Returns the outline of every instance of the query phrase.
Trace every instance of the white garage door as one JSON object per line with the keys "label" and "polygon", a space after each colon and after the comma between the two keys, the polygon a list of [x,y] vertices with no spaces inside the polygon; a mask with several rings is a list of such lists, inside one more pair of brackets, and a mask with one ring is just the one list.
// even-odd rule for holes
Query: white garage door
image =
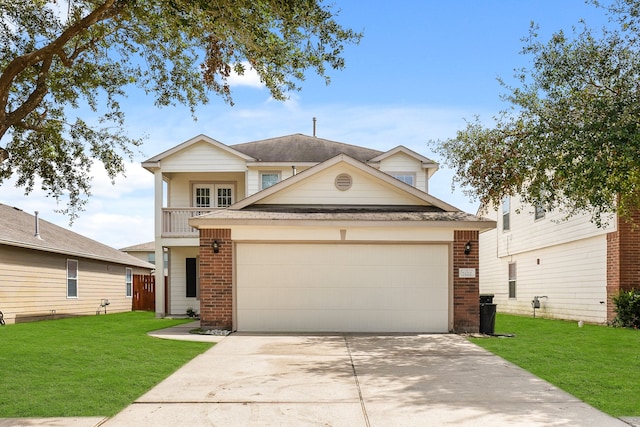
{"label": "white garage door", "polygon": [[444,245],[416,245],[298,244],[272,244],[238,243],[236,252],[237,324],[239,331],[346,332],[448,332],[448,270],[448,247]]}

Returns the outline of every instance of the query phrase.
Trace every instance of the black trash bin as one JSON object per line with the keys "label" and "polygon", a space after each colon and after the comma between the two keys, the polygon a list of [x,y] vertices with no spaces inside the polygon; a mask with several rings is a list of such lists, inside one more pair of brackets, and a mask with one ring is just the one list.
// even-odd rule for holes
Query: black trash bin
{"label": "black trash bin", "polygon": [[491,335],[495,333],[495,325],[496,309],[497,305],[493,303],[493,299],[494,295],[490,294],[481,294],[480,297],[480,321],[479,332],[484,334]]}

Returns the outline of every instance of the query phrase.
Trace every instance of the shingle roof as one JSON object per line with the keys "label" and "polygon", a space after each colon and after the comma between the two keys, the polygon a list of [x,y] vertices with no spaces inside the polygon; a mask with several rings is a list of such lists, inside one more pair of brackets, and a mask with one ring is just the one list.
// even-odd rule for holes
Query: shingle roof
{"label": "shingle roof", "polygon": [[150,241],[152,242],[148,242],[130,246],[123,248],[120,249],[120,251],[127,252],[144,252],[155,251],[155,241]]}
{"label": "shingle roof", "polygon": [[286,212],[266,211],[234,210],[224,209],[190,219],[190,225],[195,226],[204,225],[208,226],[215,225],[219,221],[230,226],[235,222],[239,224],[256,223],[283,224],[287,221],[333,221],[376,222],[380,221],[387,222],[411,222],[422,223],[427,226],[434,224],[446,222],[455,223],[457,227],[464,226],[474,229],[488,229],[495,228],[495,221],[458,211],[459,212],[389,212],[372,210],[368,212],[339,211],[323,212]]}
{"label": "shingle roof", "polygon": [[40,218],[39,223],[40,239],[35,234],[35,216],[28,214],[17,208],[0,204],[0,244],[69,255],[126,265],[154,269],[153,265],[118,250],[46,221]]}
{"label": "shingle roof", "polygon": [[360,161],[365,162],[384,153],[381,151],[301,134],[290,135],[229,146],[233,149],[250,156],[261,162],[322,162],[340,154],[346,154]]}

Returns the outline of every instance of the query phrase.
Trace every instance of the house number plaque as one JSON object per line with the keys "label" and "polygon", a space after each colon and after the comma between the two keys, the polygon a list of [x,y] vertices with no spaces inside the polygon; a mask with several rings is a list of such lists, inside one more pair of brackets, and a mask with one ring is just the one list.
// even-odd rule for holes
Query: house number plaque
{"label": "house number plaque", "polygon": [[460,268],[459,271],[459,278],[475,278],[476,276],[476,269],[474,268]]}

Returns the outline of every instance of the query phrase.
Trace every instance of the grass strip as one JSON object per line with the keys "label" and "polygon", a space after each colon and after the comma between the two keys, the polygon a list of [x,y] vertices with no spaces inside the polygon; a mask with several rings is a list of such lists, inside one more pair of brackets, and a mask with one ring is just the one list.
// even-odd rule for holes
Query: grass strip
{"label": "grass strip", "polygon": [[109,315],[80,317],[9,325],[0,327],[0,417],[56,417],[79,416],[113,416],[190,360],[211,347],[211,343],[165,340],[149,337],[146,332],[178,325],[192,320],[170,319],[156,319],[152,312],[130,312]]}
{"label": "grass strip", "polygon": [[587,324],[580,328],[576,322],[517,316],[498,313],[495,328],[496,333],[515,334],[513,338],[470,338],[471,341],[534,374],[604,412],[616,417],[625,416],[640,416],[640,330],[629,329]]}

